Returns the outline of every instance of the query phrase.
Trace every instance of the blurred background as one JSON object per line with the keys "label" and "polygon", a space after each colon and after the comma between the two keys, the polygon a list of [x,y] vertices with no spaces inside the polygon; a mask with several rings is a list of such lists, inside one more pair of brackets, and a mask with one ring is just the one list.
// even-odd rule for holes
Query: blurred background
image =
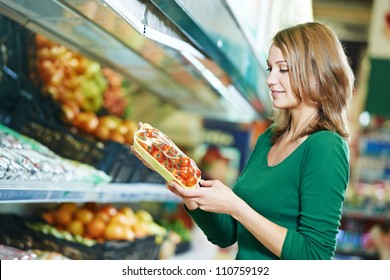
{"label": "blurred background", "polygon": [[266,83],[266,58],[271,38],[278,30],[299,23],[316,20],[326,23],[335,30],[342,42],[356,76],[356,90],[349,113],[352,128],[351,149],[351,175],[338,238],[336,259],[389,259],[390,241],[389,225],[390,217],[390,1],[386,0],[245,0],[241,1],[221,0],[212,1],[200,0],[55,0],[0,0],[0,224],[0,258],[5,259],[13,258],[72,259],[233,259],[236,248],[219,249],[209,243],[183,210],[183,205],[165,187],[165,179],[143,166],[130,151],[139,122],[148,123],[165,133],[185,154],[193,159],[202,172],[202,177],[220,179],[231,187],[245,164],[258,136],[270,125],[271,101]]}

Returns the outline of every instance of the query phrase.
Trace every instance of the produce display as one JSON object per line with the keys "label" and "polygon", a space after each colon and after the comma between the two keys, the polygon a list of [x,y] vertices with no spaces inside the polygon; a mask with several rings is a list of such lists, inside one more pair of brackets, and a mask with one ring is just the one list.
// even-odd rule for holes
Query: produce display
{"label": "produce display", "polygon": [[189,157],[178,148],[169,137],[156,128],[155,128],[145,122],[134,135],[134,147],[137,153],[166,180],[169,182],[175,181],[183,187],[188,188],[196,188],[201,178],[201,172],[194,160]]}
{"label": "produce display", "polygon": [[186,226],[182,220],[178,219],[177,219],[173,221],[161,220],[161,225],[165,227],[169,232],[172,236],[172,238],[175,242],[177,245],[183,243],[189,243],[191,240],[191,234],[190,229]]}
{"label": "produce display", "polygon": [[183,244],[188,247],[190,243],[189,233],[180,222],[156,221],[150,212],[141,207],[133,208],[128,205],[114,206],[114,204],[90,202],[83,203],[65,202],[54,207],[44,210],[37,215],[23,216],[11,213],[0,215],[0,243],[9,246],[20,249],[27,250],[35,255],[40,259],[52,258],[59,259],[116,259],[120,260],[131,259],[168,259],[174,254],[178,253]]}
{"label": "produce display", "polygon": [[61,238],[91,246],[99,242],[103,242],[113,240],[123,240],[132,241],[138,238],[143,238],[149,236],[163,236],[167,233],[166,229],[155,222],[151,214],[147,211],[142,209],[135,211],[132,208],[125,206],[119,209],[110,204],[105,204],[87,203],[80,205],[73,203],[62,203],[58,208],[42,213],[42,218],[48,224],[42,223],[36,223],[30,224],[30,227],[36,230],[55,235],[56,237]]}
{"label": "produce display", "polygon": [[[138,129],[135,122],[128,119],[129,97],[128,93],[131,89],[122,76],[111,69],[102,66],[96,62],[92,61],[81,55],[70,50],[63,46],[48,39],[38,33],[35,37],[36,49],[36,65],[38,77],[42,85],[42,92],[50,95],[54,100],[60,104],[64,121],[69,124],[83,131],[93,135],[103,141],[109,140],[121,143],[132,144],[134,132]],[[108,113],[101,114],[101,110]]]}
{"label": "produce display", "polygon": [[171,256],[172,252],[167,245],[172,244],[169,240],[167,230],[154,222],[148,211],[141,209],[136,211],[126,206],[116,208],[110,204],[99,204],[91,202],[80,204],[65,202],[55,208],[41,212],[42,218],[36,215],[30,216],[22,216],[11,213],[0,215],[0,243],[15,248],[32,251],[40,254],[46,252],[58,253],[67,258],[79,260],[99,260],[103,259],[116,260],[145,260]]}
{"label": "produce display", "polygon": [[125,114],[126,107],[130,101],[126,96],[126,92],[123,86],[125,82],[122,76],[117,73],[111,69],[106,67],[102,67],[102,72],[107,81],[107,88],[104,94],[103,101],[103,106],[110,114],[121,117]]}
{"label": "produce display", "polygon": [[104,97],[103,96],[107,86],[107,81],[104,77],[100,65],[77,53],[71,51],[67,48],[44,37],[38,34],[35,38],[37,58],[37,70],[39,77],[44,85],[44,91],[52,95],[53,99],[61,102],[59,103],[71,103],[71,106],[76,107],[85,111],[91,111],[96,112],[101,109]]}
{"label": "produce display", "polygon": [[[60,105],[63,120],[72,127],[72,132],[83,131],[90,134],[103,141],[112,141],[135,146],[140,154],[168,181],[176,181],[182,186],[188,188],[196,187],[201,177],[201,172],[193,160],[185,154],[165,135],[161,131],[146,124],[138,130],[136,122],[128,118],[130,98],[128,92],[130,87],[120,74],[62,46],[38,34],[35,37],[36,57],[36,74],[40,80],[41,90]],[[62,258],[77,255],[76,250],[86,248],[91,249],[120,251],[119,243],[136,243],[150,238],[163,248],[190,241],[189,231],[177,223],[162,226],[156,222],[148,211],[142,209],[136,211],[128,207],[116,208],[110,204],[87,203],[83,204],[67,202],[61,204],[55,209],[43,212],[40,219],[27,219],[24,227],[16,229],[21,223],[3,223],[0,232],[1,242],[13,240],[25,250],[30,245],[57,245],[53,248],[38,248],[36,252],[45,253],[38,250],[60,248],[69,252]],[[113,177],[89,165],[61,157],[50,149],[36,141],[0,124],[0,180],[7,180],[6,184],[16,181],[34,181],[39,184],[43,182],[70,183],[90,183],[94,186],[98,184],[111,182]],[[4,224],[9,224],[11,229],[10,234],[6,232]],[[167,258],[172,254],[169,250],[161,254]],[[36,258],[36,253],[32,249],[30,254]],[[141,249],[148,249],[147,245],[142,245]],[[32,232],[31,236],[25,240],[26,235]],[[135,251],[142,251],[137,247],[133,247]]]}

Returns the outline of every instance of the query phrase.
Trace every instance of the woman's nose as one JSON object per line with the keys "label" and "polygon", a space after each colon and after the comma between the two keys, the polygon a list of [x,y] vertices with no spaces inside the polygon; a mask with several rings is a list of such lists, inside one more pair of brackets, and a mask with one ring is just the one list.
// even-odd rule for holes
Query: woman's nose
{"label": "woman's nose", "polygon": [[269,86],[274,85],[278,83],[278,81],[276,77],[272,72],[273,71],[271,71],[268,76],[266,80],[267,85]]}

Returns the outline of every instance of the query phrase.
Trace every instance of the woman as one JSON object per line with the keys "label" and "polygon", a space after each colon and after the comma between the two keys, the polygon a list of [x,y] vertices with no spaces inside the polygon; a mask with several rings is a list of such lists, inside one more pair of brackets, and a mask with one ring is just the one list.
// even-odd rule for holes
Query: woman
{"label": "woman", "polygon": [[239,248],[235,259],[331,259],[334,255],[336,244],[336,237],[340,223],[342,206],[349,177],[349,150],[346,141],[349,136],[347,114],[347,106],[353,92],[354,77],[343,49],[334,32],[322,23],[310,22],[282,30],[276,34],[270,48],[267,62],[269,75],[266,81],[270,89],[275,111],[272,126],[260,135],[245,168],[232,189],[217,180],[202,180],[199,188],[187,190],[174,183],[168,186],[172,192],[183,198],[186,209],[193,219],[206,235],[209,241],[221,247],[227,247],[237,242]]}

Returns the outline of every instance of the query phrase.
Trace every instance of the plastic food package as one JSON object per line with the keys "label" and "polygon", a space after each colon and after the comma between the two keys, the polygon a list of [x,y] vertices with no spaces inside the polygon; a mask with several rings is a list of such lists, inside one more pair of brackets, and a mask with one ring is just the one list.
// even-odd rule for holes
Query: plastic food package
{"label": "plastic food package", "polygon": [[159,130],[146,123],[144,123],[134,135],[134,149],[145,161],[168,182],[176,181],[180,186],[187,188],[195,188],[198,184],[201,178],[201,172],[194,160],[189,157],[178,148],[169,137],[164,134]]}
{"label": "plastic food package", "polygon": [[29,253],[17,248],[16,248],[2,244],[0,244],[0,260],[32,260],[36,259],[36,255],[33,253]]}
{"label": "plastic food package", "polygon": [[109,182],[113,179],[103,171],[97,169],[90,165],[64,158],[55,153],[42,144],[7,127],[0,124],[0,180],[42,181],[59,182],[83,182],[96,184]]}

